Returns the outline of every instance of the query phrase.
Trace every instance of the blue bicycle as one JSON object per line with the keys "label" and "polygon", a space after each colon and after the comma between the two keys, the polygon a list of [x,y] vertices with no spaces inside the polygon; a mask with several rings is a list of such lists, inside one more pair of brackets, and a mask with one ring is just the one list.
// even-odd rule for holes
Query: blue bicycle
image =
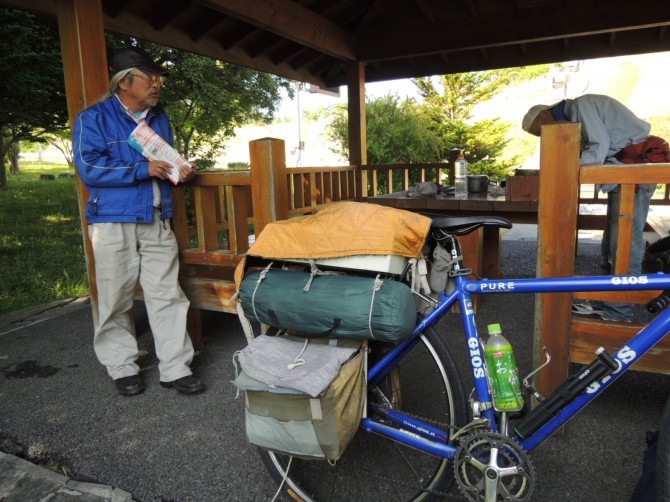
{"label": "blue bicycle", "polygon": [[[430,241],[432,246],[442,246],[454,259],[449,275],[452,286],[441,292],[434,308],[419,321],[411,337],[398,345],[373,342],[369,343],[367,412],[359,431],[341,459],[334,463],[293,458],[260,449],[262,460],[284,494],[298,501],[353,500],[393,500],[432,501],[444,499],[455,482],[467,500],[479,502],[529,501],[533,492],[535,473],[529,459],[530,452],[593,400],[670,331],[670,310],[661,311],[648,325],[613,354],[598,350],[592,363],[583,367],[579,374],[571,376],[549,397],[539,396],[529,380],[541,367],[532,372],[523,382],[540,402],[532,411],[524,410],[520,413],[499,412],[494,409],[484,358],[483,344],[478,335],[471,295],[625,290],[670,290],[670,274],[657,274],[625,278],[612,276],[548,279],[505,279],[506,290],[492,290],[492,281],[467,279],[469,271],[462,262],[458,237],[485,226],[511,228],[511,222],[499,217],[477,217],[455,218],[430,215],[433,219]],[[457,362],[448,344],[454,343],[452,334],[438,333],[437,323],[455,304],[459,305],[474,389],[468,398]]]}

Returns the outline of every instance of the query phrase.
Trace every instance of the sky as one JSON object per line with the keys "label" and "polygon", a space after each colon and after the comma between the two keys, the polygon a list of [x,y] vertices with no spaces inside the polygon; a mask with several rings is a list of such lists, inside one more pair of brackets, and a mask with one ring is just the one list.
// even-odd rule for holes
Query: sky
{"label": "sky", "polygon": [[[473,117],[477,120],[500,118],[510,123],[522,134],[519,124],[524,114],[530,106],[540,103],[554,103],[565,98],[573,98],[584,93],[595,93],[611,95],[624,103],[641,118],[670,114],[670,95],[667,91],[667,83],[670,78],[670,52],[583,61],[578,70],[570,72],[568,81],[565,86],[554,86],[551,82],[551,75],[511,87],[489,102],[478,105],[473,112]],[[347,88],[343,86],[338,97],[321,94],[311,94],[305,91],[299,92],[299,99],[284,99],[277,115],[277,121],[269,126],[244,128],[231,143],[223,161],[248,161],[248,141],[262,137],[273,137],[285,140],[287,165],[320,166],[341,165],[346,162],[333,154],[325,134],[325,120],[307,125],[304,120],[299,124],[298,120],[305,111],[330,107],[347,101]],[[389,94],[420,99],[413,83],[407,79],[366,84],[367,99],[381,97]],[[527,160],[523,167],[538,167],[539,161],[536,155]],[[301,152],[296,146],[302,141],[306,146]]]}

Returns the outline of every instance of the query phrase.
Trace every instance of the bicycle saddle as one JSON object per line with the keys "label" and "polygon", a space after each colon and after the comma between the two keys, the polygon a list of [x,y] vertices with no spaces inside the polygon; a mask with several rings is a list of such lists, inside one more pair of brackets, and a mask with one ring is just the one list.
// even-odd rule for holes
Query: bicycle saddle
{"label": "bicycle saddle", "polygon": [[458,217],[447,216],[431,213],[419,213],[432,219],[431,228],[438,229],[445,233],[456,235],[465,235],[481,227],[490,226],[509,229],[513,226],[511,222],[503,217],[493,216],[480,216]]}

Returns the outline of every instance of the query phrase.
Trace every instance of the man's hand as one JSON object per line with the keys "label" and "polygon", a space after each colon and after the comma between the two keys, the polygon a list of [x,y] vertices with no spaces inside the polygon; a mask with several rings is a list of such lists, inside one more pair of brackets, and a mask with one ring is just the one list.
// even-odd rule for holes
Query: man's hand
{"label": "man's hand", "polygon": [[182,165],[179,169],[179,174],[181,183],[182,182],[187,182],[189,181],[195,176],[196,172],[194,168],[189,167]]}
{"label": "man's hand", "polygon": [[172,169],[172,165],[166,162],[157,160],[151,160],[148,165],[149,174],[153,177],[163,180],[169,179],[167,178]]}

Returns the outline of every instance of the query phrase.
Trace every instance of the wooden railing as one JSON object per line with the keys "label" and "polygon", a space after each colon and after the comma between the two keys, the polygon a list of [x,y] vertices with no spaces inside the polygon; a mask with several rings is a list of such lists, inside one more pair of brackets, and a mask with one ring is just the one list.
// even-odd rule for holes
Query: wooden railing
{"label": "wooden railing", "polygon": [[196,265],[212,265],[235,266],[239,260],[239,254],[244,253],[249,247],[248,218],[252,215],[251,178],[249,171],[233,171],[231,172],[208,172],[200,173],[187,185],[180,185],[173,190],[174,210],[173,228],[177,239],[182,263]]}
{"label": "wooden railing", "polygon": [[[595,187],[596,185],[592,183],[586,183],[580,186],[580,191],[579,200],[580,204],[606,204],[607,199],[606,195],[601,192],[598,192]],[[670,184],[662,184],[660,196],[656,195],[651,201],[651,205],[670,205]]]}
{"label": "wooden railing", "polygon": [[[372,196],[394,193],[394,186],[398,186],[395,182],[399,177],[401,181],[400,186],[401,191],[408,190],[411,184],[410,179],[413,178],[410,173],[418,171],[418,175],[415,182],[432,181],[438,183],[442,183],[443,174],[448,176],[450,171],[450,163],[427,163],[425,164],[407,164],[363,165],[361,169],[368,172],[368,187],[365,187],[362,192],[363,199]],[[379,173],[384,173],[383,182],[378,175]],[[432,176],[428,176],[428,170],[432,170]]]}
{"label": "wooden railing", "polygon": [[[182,265],[207,265],[236,266],[242,253],[248,250],[250,237],[253,233],[253,217],[254,199],[251,188],[251,169],[228,172],[199,172],[189,184],[176,187],[173,192],[175,211],[173,228],[177,238]],[[312,214],[330,203],[345,200],[357,200],[354,179],[356,166],[286,168],[288,195],[288,215]],[[257,199],[255,205],[268,203]]]}
{"label": "wooden railing", "polygon": [[288,211],[289,215],[312,214],[330,203],[345,200],[357,200],[356,176],[357,166],[343,166],[341,167],[312,167],[286,168],[287,183],[289,207]]}
{"label": "wooden railing", "polygon": [[[453,184],[453,162],[456,150],[451,152],[449,161],[444,163],[409,164],[363,165],[362,170],[367,172],[368,186],[362,189],[362,200],[367,200],[368,197],[392,193],[398,185],[395,181],[399,178],[401,179],[400,190],[408,190],[413,183],[410,179],[417,181],[433,181],[444,184]],[[592,183],[585,183],[580,186],[578,197],[578,205],[598,205],[605,206],[607,202],[607,196],[596,190],[596,185]],[[605,224],[604,208],[601,214],[578,214],[578,229],[603,229]],[[660,188],[651,201],[651,206],[670,206],[670,184],[659,184]],[[661,236],[669,234],[664,226],[656,224],[651,217],[647,225]],[[411,173],[418,171],[418,176]],[[378,173],[385,173],[381,178]]]}
{"label": "wooden railing", "polygon": [[[537,277],[565,277],[574,275],[574,266],[580,186],[586,184],[621,184],[621,199],[619,221],[619,233],[614,274],[628,276],[635,189],[635,184],[655,183],[662,184],[670,183],[670,164],[633,164],[625,166],[579,166],[580,124],[558,124],[543,127],[541,143],[540,200],[538,223]],[[579,318],[571,315],[571,305],[574,298],[585,298],[643,304],[660,292],[584,293],[575,295],[568,293],[537,294],[535,306],[534,366],[540,366],[543,345],[548,348],[552,356],[551,364],[538,374],[538,388],[546,396],[567,377],[569,362],[588,363],[594,359],[594,352],[600,345],[613,352],[640,329],[640,325]],[[663,340],[633,367],[639,370],[669,373],[670,369],[670,340]]]}
{"label": "wooden railing", "polygon": [[[600,205],[605,206],[607,203],[607,195],[596,190],[596,185],[592,183],[585,183],[580,185],[579,200],[579,205]],[[605,224],[605,219],[604,215],[592,214],[580,214],[578,217],[578,227],[581,229],[603,229]],[[659,183],[659,188],[650,201],[651,206],[666,206],[670,205],[670,184],[663,184]],[[669,233],[651,216],[648,220],[648,228],[655,231],[660,236],[665,236]]]}
{"label": "wooden railing", "polygon": [[[175,209],[173,228],[177,238],[182,263],[189,265],[211,265],[234,266],[239,262],[239,255],[248,249],[250,237],[253,233],[253,208],[268,201],[254,200],[251,188],[252,170],[239,170],[235,171],[206,172],[198,173],[188,185],[180,185],[173,190]],[[288,192],[288,215],[312,214],[332,202],[346,200],[356,200],[355,178],[356,166],[339,167],[285,168]],[[254,166],[261,173],[264,166]]]}

